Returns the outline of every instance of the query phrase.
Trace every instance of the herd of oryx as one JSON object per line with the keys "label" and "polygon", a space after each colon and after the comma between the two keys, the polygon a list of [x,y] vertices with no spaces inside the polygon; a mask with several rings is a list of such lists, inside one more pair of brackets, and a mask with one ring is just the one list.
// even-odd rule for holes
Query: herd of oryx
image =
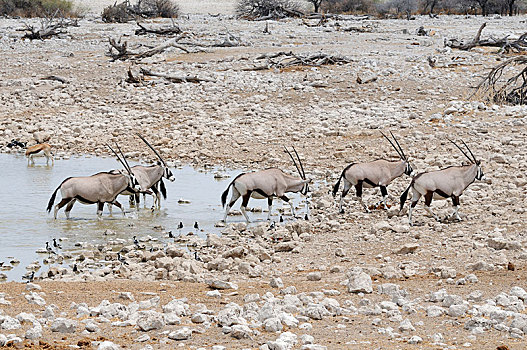
{"label": "herd of oryx", "polygon": [[[130,167],[121,149],[117,144],[118,153],[107,144],[125,169],[98,173],[87,177],[72,177],[65,179],[53,193],[47,207],[47,212],[51,211],[58,191],[60,190],[62,200],[54,206],[54,216],[56,220],[58,210],[66,205],[65,212],[67,219],[76,200],[84,204],[97,204],[97,216],[101,217],[105,202],[111,212],[112,204],[121,209],[124,216],[124,208],[117,200],[118,195],[129,195],[131,202],[139,203],[139,195],[143,193],[143,201],[146,194],[152,195],[154,199],[153,209],[161,207],[161,195],[166,198],[166,189],[163,182],[163,177],[173,182],[175,178],[162,157],[146,139],[138,134],[142,141],[155,153],[159,160],[156,164],[148,166],[138,165]],[[242,173],[233,179],[220,197],[225,210],[223,221],[225,221],[231,208],[241,196],[241,212],[250,223],[246,210],[250,198],[268,199],[268,221],[271,216],[273,198],[278,198],[289,204],[294,217],[294,206],[285,193],[299,193],[307,195],[311,181],[306,176],[303,164],[295,148],[293,147],[294,156],[286,147],[285,149],[301,177],[290,176],[277,168],[273,168],[247,173]],[[458,210],[462,193],[475,180],[481,180],[483,176],[481,165],[465,142],[461,141],[466,150],[450,139],[469,161],[469,165],[452,166],[439,170],[419,173],[412,178],[411,182],[400,198],[400,210],[401,212],[411,188],[412,190],[411,204],[408,213],[409,224],[412,225],[412,213],[421,196],[425,196],[425,209],[438,221],[439,217],[433,213],[430,207],[432,199],[452,199],[454,210],[449,218],[461,220]],[[343,213],[343,200],[353,185],[358,200],[365,210],[370,211],[361,198],[363,188],[379,187],[383,198],[379,203],[387,210],[386,200],[388,195],[387,186],[395,179],[405,174],[411,177],[414,172],[409,160],[394,135],[390,132],[393,140],[381,132],[382,136],[387,139],[401,159],[396,162],[381,159],[363,163],[352,163],[343,170],[332,191],[335,197],[342,181],[343,187],[340,198],[339,210]],[[53,161],[49,144],[40,144],[28,147],[26,154],[31,161],[34,153],[42,153]],[[231,200],[226,200],[231,189]]]}

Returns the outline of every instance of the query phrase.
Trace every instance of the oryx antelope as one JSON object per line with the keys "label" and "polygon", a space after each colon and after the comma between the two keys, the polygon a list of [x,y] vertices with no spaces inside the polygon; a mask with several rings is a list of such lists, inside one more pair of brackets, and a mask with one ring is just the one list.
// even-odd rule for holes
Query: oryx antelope
{"label": "oryx antelope", "polygon": [[[273,199],[276,197],[281,199],[290,205],[293,217],[294,215],[294,207],[292,202],[285,194],[289,192],[299,192],[305,196],[309,190],[308,185],[312,179],[307,179],[303,167],[303,165],[296,151],[293,146],[299,164],[297,164],[291,153],[286,149],[294,164],[301,178],[299,178],[286,174],[281,170],[277,168],[273,168],[249,173],[243,173],[237,176],[228,186],[221,196],[222,206],[226,205],[226,209],[223,220],[225,221],[230,210],[239,197],[242,197],[241,211],[248,223],[250,220],[246,212],[246,208],[250,198],[261,199],[267,198],[268,202],[268,220],[270,220]],[[228,193],[232,186],[232,193],[229,203],[226,202]]]}
{"label": "oryx antelope", "polygon": [[460,201],[460,197],[463,192],[475,179],[481,180],[484,175],[481,166],[481,162],[475,158],[472,152],[462,139],[462,143],[467,149],[471,156],[470,158],[466,152],[453,141],[449,139],[469,160],[471,164],[459,166],[451,166],[440,170],[422,173],[415,176],[408,187],[400,197],[400,210],[403,209],[409,191],[412,187],[412,196],[411,205],[408,213],[409,223],[412,227],[412,212],[419,200],[421,196],[425,196],[425,208],[435,219],[439,221],[439,217],[431,211],[430,205],[433,199],[452,199],[454,211],[449,217],[457,220],[461,220],[458,212]]}
{"label": "oryx antelope", "polygon": [[386,202],[388,194],[386,187],[396,178],[404,174],[411,175],[413,170],[408,159],[394,135],[390,132],[395,142],[395,145],[384,133],[380,133],[386,138],[399,155],[400,160],[396,161],[390,161],[381,159],[365,163],[353,163],[347,166],[343,171],[336,184],[334,185],[332,193],[335,197],[342,179],[344,183],[340,199],[339,212],[344,214],[343,205],[343,199],[347,194],[351,187],[354,186],[356,191],[356,196],[366,212],[370,211],[362,199],[362,193],[363,187],[368,188],[380,187],[384,209],[388,209]]}
{"label": "oryx antelope", "polygon": [[97,204],[97,217],[101,219],[104,203],[111,203],[121,209],[123,216],[125,215],[124,208],[116,199],[119,194],[125,190],[132,192],[140,191],[141,187],[132,172],[124,156],[120,150],[123,159],[119,158],[118,154],[112,149],[118,159],[125,168],[125,171],[100,172],[91,176],[83,177],[71,177],[64,180],[52,195],[48,203],[47,211],[50,212],[55,200],[56,195],[59,189],[61,192],[62,199],[54,208],[54,217],[56,220],[58,210],[66,205],[65,213],[68,220],[71,209],[77,200],[83,204]]}
{"label": "oryx antelope", "polygon": [[[131,167],[131,171],[135,176],[141,186],[144,202],[146,194],[150,194],[154,197],[154,202],[152,209],[156,207],[161,208],[161,194],[165,200],[166,198],[166,189],[162,179],[165,178],[172,182],[176,180],[173,174],[162,157],[144,137],[139,134],[136,135],[155,153],[159,160],[156,164],[148,166],[138,165]],[[133,202],[134,198],[138,205],[139,202],[139,194],[137,194],[126,191],[120,194],[126,195],[130,195],[130,202]]]}
{"label": "oryx antelope", "polygon": [[35,156],[40,155],[44,155],[46,158],[46,165],[49,165],[49,161],[51,158],[52,164],[53,166],[54,164],[54,159],[53,154],[51,150],[51,146],[49,144],[45,143],[40,143],[42,144],[38,144],[31,146],[27,147],[26,152],[25,150],[25,155],[28,159],[28,164],[29,166],[31,160],[31,164],[35,164],[34,157]]}

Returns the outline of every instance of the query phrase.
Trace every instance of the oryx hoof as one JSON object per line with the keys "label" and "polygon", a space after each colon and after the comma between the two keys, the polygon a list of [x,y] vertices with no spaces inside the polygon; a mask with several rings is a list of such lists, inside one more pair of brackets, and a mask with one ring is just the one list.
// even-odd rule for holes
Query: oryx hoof
{"label": "oryx hoof", "polygon": [[344,214],[345,212],[342,208],[339,212],[340,214]]}

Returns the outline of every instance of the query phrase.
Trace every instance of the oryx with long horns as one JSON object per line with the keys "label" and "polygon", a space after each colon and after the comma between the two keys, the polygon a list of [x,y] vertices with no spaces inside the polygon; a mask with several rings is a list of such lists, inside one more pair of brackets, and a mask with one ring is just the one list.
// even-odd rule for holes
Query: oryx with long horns
{"label": "oryx with long horns", "polygon": [[421,173],[415,176],[408,187],[400,197],[400,212],[403,208],[410,188],[412,188],[412,199],[408,214],[409,224],[413,226],[412,217],[412,212],[419,200],[421,196],[425,196],[425,208],[435,219],[439,221],[439,217],[431,211],[430,205],[433,199],[452,199],[454,211],[449,217],[457,220],[461,220],[458,212],[460,201],[460,196],[467,187],[476,180],[481,180],[484,175],[481,166],[481,162],[477,160],[472,152],[463,140],[460,140],[467,149],[471,156],[470,158],[465,151],[453,141],[449,139],[465,156],[472,164],[459,166],[451,166],[440,170]]}
{"label": "oryx with long horns", "polygon": [[[154,203],[152,208],[161,208],[161,194],[165,200],[166,198],[166,188],[162,179],[165,178],[172,182],[176,180],[172,172],[164,160],[154,147],[141,135],[137,134],[146,145],[155,153],[159,160],[156,164],[149,166],[138,165],[131,167],[131,170],[136,177],[142,189],[141,193],[143,193],[143,201],[146,194],[151,194],[154,198]],[[131,195],[131,202],[134,197],[137,203],[139,201],[139,194],[125,192],[121,194]]]}
{"label": "oryx with long horns", "polygon": [[[305,173],[302,163],[294,146],[293,150],[298,160],[298,164],[287,148],[284,148],[291,158],[301,178],[299,178],[289,175],[277,168],[273,168],[249,173],[243,173],[239,175],[231,182],[223,193],[221,197],[222,204],[226,209],[223,220],[225,221],[230,210],[239,197],[242,197],[241,211],[247,222],[251,222],[246,212],[246,208],[250,198],[261,199],[267,198],[268,202],[268,220],[270,220],[272,208],[272,204],[274,197],[279,198],[290,205],[292,214],[294,216],[294,207],[292,202],[285,194],[289,192],[299,192],[303,195],[307,195],[309,189],[308,185],[312,179],[307,179]],[[232,186],[232,193],[229,203],[226,202],[228,193]]]}
{"label": "oryx with long horns", "polygon": [[395,142],[395,144],[381,131],[382,136],[386,138],[399,155],[400,160],[396,161],[390,161],[382,159],[364,163],[353,163],[347,166],[343,171],[336,184],[334,185],[332,193],[335,197],[342,179],[344,184],[340,199],[339,212],[344,214],[343,205],[343,199],[347,194],[351,187],[354,186],[356,191],[356,196],[366,212],[370,211],[362,199],[362,193],[363,187],[368,188],[380,187],[384,208],[388,209],[386,201],[388,195],[387,186],[396,178],[404,174],[411,175],[413,170],[408,159],[394,135],[390,132]]}
{"label": "oryx with long horns", "polygon": [[48,203],[47,211],[50,212],[55,200],[58,190],[61,191],[62,200],[54,207],[54,217],[56,220],[58,210],[66,205],[65,213],[68,220],[71,209],[77,200],[83,204],[97,204],[97,215],[100,220],[105,202],[115,205],[122,210],[123,216],[125,215],[124,208],[116,199],[119,194],[125,190],[132,192],[136,192],[141,190],[139,183],[131,171],[127,161],[118,145],[117,146],[122,156],[122,160],[116,152],[108,145],[107,145],[113,152],[124,167],[126,171],[120,171],[102,172],[86,177],[72,177],[65,179],[53,193]]}

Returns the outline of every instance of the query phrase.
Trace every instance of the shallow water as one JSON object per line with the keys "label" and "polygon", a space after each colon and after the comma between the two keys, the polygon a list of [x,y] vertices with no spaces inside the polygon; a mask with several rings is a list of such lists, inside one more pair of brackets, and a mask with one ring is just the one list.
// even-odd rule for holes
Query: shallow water
{"label": "shallow water", "polygon": [[[73,157],[67,160],[56,160],[53,167],[45,165],[45,158],[36,158],[36,166],[28,166],[24,155],[0,154],[0,184],[3,189],[2,198],[3,204],[0,208],[0,262],[4,260],[4,267],[14,258],[20,261],[12,270],[0,271],[7,274],[9,280],[21,281],[21,276],[26,273],[25,266],[38,259],[43,267],[36,274],[48,270],[41,262],[48,254],[37,254],[35,250],[45,248],[46,241],[51,242],[53,238],[60,239],[64,251],[76,251],[75,242],[87,242],[93,244],[101,244],[119,238],[130,240],[135,234],[139,238],[149,235],[163,242],[170,242],[166,231],[171,231],[175,235],[193,232],[205,237],[206,233],[219,233],[221,229],[213,226],[223,218],[223,211],[219,197],[233,178],[215,179],[213,169],[209,172],[199,171],[189,166],[172,169],[177,181],[171,182],[164,180],[167,190],[167,199],[162,201],[162,210],[151,212],[152,197],[146,196],[146,209],[141,197],[140,211],[129,207],[127,196],[120,196],[118,200],[126,209],[126,217],[122,216],[120,209],[113,207],[113,216],[110,216],[106,205],[104,209],[102,220],[98,220],[96,214],[96,205],[83,205],[77,202],[71,212],[71,220],[66,220],[63,208],[59,211],[57,220],[53,220],[53,210],[49,215],[45,210],[51,194],[64,179],[71,176],[84,176],[121,167],[114,158],[84,157]],[[252,221],[265,220],[267,213],[248,213]],[[251,199],[249,206],[267,207],[266,200]],[[243,216],[229,216],[228,222],[244,221]],[[278,219],[276,209],[281,206],[280,201],[275,199],[274,220]],[[220,171],[233,176],[242,171]],[[115,235],[103,235],[107,229],[114,231]],[[176,229],[180,221],[184,224],[183,230]],[[181,199],[190,200],[188,204],[177,203]],[[199,225],[199,230],[192,228],[196,220]],[[235,204],[234,209],[239,209],[240,200]],[[59,191],[55,204],[61,200]]]}

